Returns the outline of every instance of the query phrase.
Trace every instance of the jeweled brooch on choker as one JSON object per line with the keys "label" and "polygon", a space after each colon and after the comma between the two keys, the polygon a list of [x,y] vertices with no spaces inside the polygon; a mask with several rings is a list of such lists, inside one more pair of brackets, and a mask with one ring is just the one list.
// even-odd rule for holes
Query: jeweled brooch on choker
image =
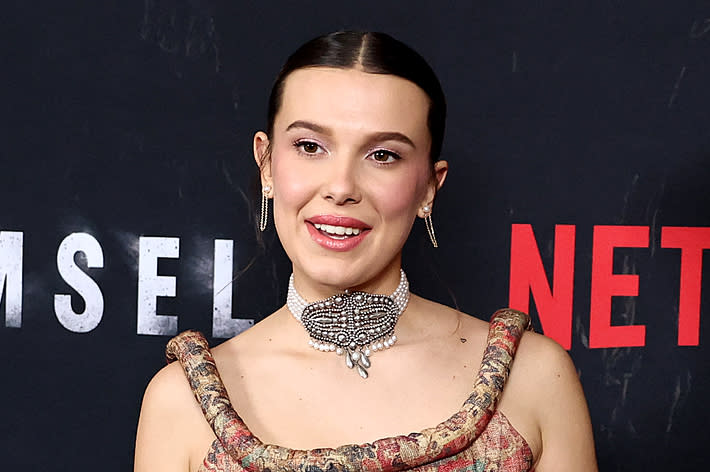
{"label": "jeweled brooch on choker", "polygon": [[406,308],[410,295],[408,282],[403,270],[400,270],[400,283],[391,296],[348,291],[308,304],[294,288],[293,273],[290,278],[287,300],[287,306],[295,318],[300,321],[310,336],[309,344],[315,349],[325,352],[332,352],[345,357],[345,363],[348,368],[355,369],[364,380],[369,376],[368,370],[371,366],[370,356],[376,351],[390,348],[397,340],[394,329],[399,317]]}

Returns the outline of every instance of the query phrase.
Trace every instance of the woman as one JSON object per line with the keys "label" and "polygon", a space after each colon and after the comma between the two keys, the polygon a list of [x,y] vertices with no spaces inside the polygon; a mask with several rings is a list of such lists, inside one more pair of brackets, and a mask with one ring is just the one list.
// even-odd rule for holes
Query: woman
{"label": "woman", "polygon": [[582,390],[569,357],[555,342],[534,333],[522,334],[528,323],[526,315],[511,311],[501,311],[490,324],[409,293],[401,259],[402,248],[416,218],[424,218],[433,245],[437,244],[431,217],[434,199],[448,172],[448,164],[439,158],[444,129],[446,101],[436,76],[419,54],[382,33],[338,32],[309,41],[291,56],[277,78],[270,98],[267,130],[254,136],[254,155],[260,170],[263,194],[261,227],[267,224],[268,199],[273,199],[273,222],[294,269],[287,304],[244,333],[209,351],[199,333],[187,332],[169,342],[168,357],[175,361],[160,371],[146,389],[137,436],[135,471],[218,470],[428,470],[585,471],[596,470],[590,423]]}

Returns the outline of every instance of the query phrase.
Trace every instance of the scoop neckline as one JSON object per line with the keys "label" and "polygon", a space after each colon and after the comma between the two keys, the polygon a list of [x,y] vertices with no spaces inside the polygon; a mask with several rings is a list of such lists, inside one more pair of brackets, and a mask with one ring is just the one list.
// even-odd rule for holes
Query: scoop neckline
{"label": "scoop neckline", "polygon": [[[206,395],[217,400],[211,404],[206,405],[204,392],[199,381],[193,391],[218,441],[230,456],[244,465],[266,460],[272,463],[297,463],[302,465],[330,463],[340,464],[332,470],[349,470],[348,463],[357,457],[377,456],[376,451],[383,448],[390,449],[417,451],[409,456],[405,462],[392,461],[388,464],[373,464],[368,468],[358,466],[360,470],[386,472],[401,470],[420,466],[459,453],[478,438],[496,412],[514,428],[505,415],[497,410],[497,403],[510,371],[509,367],[524,330],[530,329],[529,317],[524,313],[509,308],[496,311],[491,318],[485,348],[471,392],[459,410],[438,424],[415,432],[382,438],[370,442],[309,449],[297,449],[264,442],[251,431],[241,418],[232,404],[218,371],[207,342],[202,334],[194,331],[183,333],[179,336],[193,337],[199,348],[192,346],[185,350],[192,354],[198,354],[212,367],[207,375],[218,380],[217,395]],[[173,354],[175,358],[179,358],[192,385],[193,379],[189,373],[182,356]],[[171,356],[171,343],[167,346],[169,361]],[[521,436],[529,451],[529,443]]]}

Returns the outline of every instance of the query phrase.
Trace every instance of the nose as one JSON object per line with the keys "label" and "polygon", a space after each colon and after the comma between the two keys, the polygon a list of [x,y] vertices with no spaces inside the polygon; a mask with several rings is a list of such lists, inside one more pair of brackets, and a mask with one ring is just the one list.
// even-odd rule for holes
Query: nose
{"label": "nose", "polygon": [[343,159],[333,158],[328,163],[328,171],[322,189],[322,197],[337,205],[343,205],[354,204],[360,202],[362,197],[361,192],[357,164],[355,159],[341,158]]}

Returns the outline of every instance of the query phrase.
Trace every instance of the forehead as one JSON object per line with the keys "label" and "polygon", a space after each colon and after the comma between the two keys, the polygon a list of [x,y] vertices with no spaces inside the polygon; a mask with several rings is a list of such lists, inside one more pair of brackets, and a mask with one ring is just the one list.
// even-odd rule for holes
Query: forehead
{"label": "forehead", "polygon": [[412,82],[394,75],[374,74],[355,69],[342,69],[319,67],[295,70],[286,78],[280,109],[275,121],[276,130],[282,130],[295,120],[305,120],[344,130],[383,131],[395,131],[407,134],[410,138],[420,140],[429,138],[427,123],[429,100],[425,92]]}

